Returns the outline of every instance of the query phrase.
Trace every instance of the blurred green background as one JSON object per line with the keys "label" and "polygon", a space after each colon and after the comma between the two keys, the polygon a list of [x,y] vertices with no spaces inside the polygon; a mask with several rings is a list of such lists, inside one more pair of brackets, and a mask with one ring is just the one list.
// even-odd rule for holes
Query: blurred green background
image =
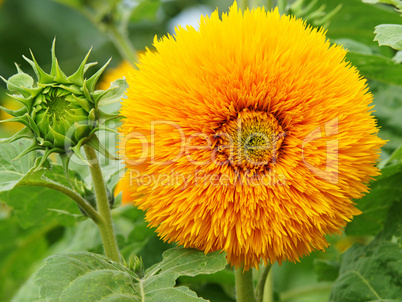
{"label": "blurred green background", "polygon": [[[67,4],[78,4],[79,0],[62,0],[58,1],[44,0],[2,0],[0,6],[0,75],[7,79],[16,72],[14,61],[26,72],[32,74],[29,64],[23,60],[22,55],[29,57],[29,48],[45,71],[50,70],[50,49],[53,38],[57,37],[56,52],[62,69],[68,74],[73,73],[90,47],[94,47],[90,59],[103,64],[112,56],[111,68],[118,66],[124,60],[108,35],[79,12]],[[304,18],[312,25],[324,25],[328,30],[327,34],[331,41],[341,43],[350,50],[348,58],[368,80],[369,87],[374,96],[375,114],[381,127],[380,136],[389,141],[382,151],[384,159],[402,143],[402,65],[392,61],[397,52],[389,47],[380,47],[374,40],[374,26],[384,23],[402,24],[401,18],[391,6],[364,4],[360,0],[326,1],[322,0],[313,2],[315,11],[325,6],[324,12],[338,11],[330,20],[306,10],[310,1],[305,1],[300,7],[293,5],[295,1],[288,1],[289,12]],[[89,221],[78,223],[74,220],[60,220],[60,214],[45,212],[32,196],[43,193],[32,189],[27,196],[31,196],[30,203],[18,204],[23,193],[0,195],[0,199],[9,205],[0,202],[0,301],[10,301],[44,258],[57,252],[80,250],[100,251],[100,240],[94,227]],[[332,282],[338,275],[340,254],[355,242],[368,242],[383,226],[389,207],[379,212],[372,228],[368,231],[361,231],[359,225],[371,220],[364,216],[351,223],[346,231],[348,235],[327,238],[331,244],[326,253],[317,252],[297,263],[285,263],[280,267],[276,264],[274,268],[274,288],[277,301],[302,302],[326,301],[329,296]],[[154,37],[172,33],[177,24],[196,24],[200,14],[208,14],[218,7],[221,12],[226,12],[233,1],[193,0],[137,0],[124,0],[125,5],[135,6],[128,21],[128,32],[130,39],[139,52],[151,46]],[[170,246],[158,240],[153,232],[147,228],[141,212],[130,206],[115,210],[114,214],[123,254],[127,257],[132,250],[143,256],[146,266],[161,260],[161,252]],[[234,301],[234,278],[231,271],[227,270],[216,275],[180,279],[179,283],[189,285],[201,296],[212,301]],[[32,279],[27,281],[13,301],[30,301]],[[5,82],[0,81],[0,104],[6,107],[14,107],[18,104],[7,97]],[[18,126],[8,123],[0,126],[0,137],[7,137],[17,130]],[[56,199],[71,208],[70,202],[55,194],[47,198]],[[32,222],[43,216],[47,218],[39,223]],[[86,0],[88,7],[97,1]],[[108,13],[102,16],[107,23]],[[323,266],[325,274],[319,274]],[[256,6],[264,1],[255,1]],[[6,116],[1,112],[0,120]],[[30,213],[21,214],[30,209]]]}

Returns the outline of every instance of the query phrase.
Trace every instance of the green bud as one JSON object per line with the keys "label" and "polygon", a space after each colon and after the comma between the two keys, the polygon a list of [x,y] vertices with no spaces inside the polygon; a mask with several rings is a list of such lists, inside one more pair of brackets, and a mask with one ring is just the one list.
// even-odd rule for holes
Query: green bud
{"label": "green bud", "polygon": [[139,276],[140,278],[144,276],[144,266],[142,258],[137,256],[133,254],[132,253],[129,257],[129,259],[128,268]]}
{"label": "green bud", "polygon": [[60,68],[55,53],[55,41],[54,39],[51,52],[52,56],[52,65],[50,73],[43,72],[31,51],[32,60],[22,56],[32,67],[37,77],[36,84],[32,77],[25,73],[16,65],[18,73],[12,76],[7,80],[1,77],[6,82],[8,90],[12,93],[11,97],[23,104],[23,108],[15,111],[4,108],[0,108],[14,117],[1,122],[19,122],[25,125],[25,128],[4,142],[9,142],[23,137],[33,138],[33,145],[18,156],[20,157],[33,150],[44,150],[43,163],[51,153],[59,153],[67,167],[69,158],[73,152],[80,158],[85,161],[80,152],[81,145],[87,144],[99,151],[107,157],[114,159],[101,144],[94,133],[100,129],[112,131],[103,125],[103,119],[110,116],[99,110],[100,106],[119,101],[128,87],[124,80],[116,81],[107,91],[95,91],[96,83],[108,64],[110,60],[89,79],[85,78],[86,70],[97,63],[87,63],[91,50],[87,54],[75,73],[68,77]]}

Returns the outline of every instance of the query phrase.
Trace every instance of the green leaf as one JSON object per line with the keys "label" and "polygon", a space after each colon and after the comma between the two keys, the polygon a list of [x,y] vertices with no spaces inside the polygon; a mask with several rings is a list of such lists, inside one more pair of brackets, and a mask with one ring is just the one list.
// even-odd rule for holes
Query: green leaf
{"label": "green leaf", "polygon": [[352,63],[359,71],[362,75],[368,78],[385,83],[390,84],[398,85],[402,85],[402,65],[395,64],[392,59],[384,56],[378,55],[372,55],[359,53],[351,51],[347,53],[346,59]]}
{"label": "green leaf", "polygon": [[389,140],[382,149],[388,151],[386,152],[391,153],[402,144],[402,120],[400,117],[402,114],[402,86],[391,85],[370,81],[370,85],[371,91],[374,95],[375,115],[378,120],[380,128],[379,135],[382,139]]}
{"label": "green leaf", "polygon": [[18,183],[29,171],[33,165],[35,160],[35,157],[37,153],[33,152],[26,155],[22,157],[17,161],[13,161],[14,157],[15,158],[31,145],[31,142],[28,140],[21,140],[16,142],[10,143],[0,143],[0,192],[7,191],[13,189]]}
{"label": "green leaf", "polygon": [[396,7],[400,9],[402,9],[402,1],[400,0],[361,0],[365,3],[371,4],[375,4],[379,3],[386,4],[394,5]]}
{"label": "green leaf", "polygon": [[[13,159],[30,145],[29,140],[20,140],[16,142],[0,145],[0,200],[14,208],[15,214],[23,227],[29,227],[39,224],[43,225],[54,221],[58,221],[62,224],[71,225],[77,219],[73,216],[79,213],[76,205],[70,198],[56,191],[44,187],[55,184],[64,187],[72,188],[65,175],[64,168],[58,165],[54,165],[49,169],[49,162],[44,163],[47,167],[36,168],[34,161],[39,154],[38,152],[29,153],[14,161]],[[73,189],[81,194],[93,194],[86,186],[84,182],[77,173],[69,172],[70,178],[73,184]],[[69,213],[73,215],[71,216],[60,213]]]}
{"label": "green leaf", "polygon": [[398,51],[397,52],[393,58],[392,59],[395,64],[399,64],[402,63],[402,50]]}
{"label": "green leaf", "polygon": [[[59,192],[53,190],[40,187],[19,187],[11,191],[0,193],[0,201],[4,202],[8,205],[13,208],[13,212],[18,220],[20,225],[24,228],[32,227],[36,225],[40,225],[42,226],[56,222],[63,225],[72,225],[76,223],[75,215],[80,213],[77,206],[70,198]],[[62,210],[73,215],[65,215],[51,209]]]}
{"label": "green leaf", "polygon": [[188,288],[184,287],[175,287],[176,280],[180,275],[193,276],[208,273],[213,273],[224,268],[226,264],[225,255],[217,252],[205,255],[203,252],[190,249],[175,248],[165,252],[163,261],[148,269],[143,277],[137,275],[122,265],[112,261],[102,255],[86,252],[71,253],[52,256],[46,259],[42,267],[36,274],[36,282],[40,287],[40,295],[50,301],[153,301],[204,301]]}
{"label": "green leaf", "polygon": [[329,301],[333,302],[380,301],[389,301],[393,299],[396,301],[402,297],[402,289],[400,281],[402,278],[402,217],[400,214],[402,211],[402,202],[396,202],[390,210],[387,219],[387,223],[383,231],[368,245],[355,245],[346,251],[342,258],[339,278],[334,283]]}
{"label": "green leaf", "polygon": [[376,34],[374,41],[378,41],[378,42],[380,46],[385,45],[389,46],[397,50],[402,50],[402,25],[392,24],[383,24],[376,26],[374,33]]}
{"label": "green leaf", "polygon": [[373,54],[373,52],[372,48],[365,44],[357,41],[345,38],[341,39],[332,39],[332,41],[339,45],[341,45],[346,49],[349,51],[356,52],[362,54],[369,54],[369,55]]}
{"label": "green leaf", "polygon": [[379,47],[377,42],[373,41],[374,35],[373,30],[378,24],[393,23],[397,24],[400,23],[400,16],[391,8],[378,5],[368,5],[359,0],[326,0],[321,2],[327,4],[327,11],[329,11],[337,6],[337,5],[342,4],[342,8],[331,20],[328,30],[327,37],[336,39],[343,38],[351,39],[365,44],[376,49],[382,53],[390,53],[389,49]]}
{"label": "green leaf", "polygon": [[348,235],[375,235],[383,228],[386,221],[386,217],[390,207],[396,202],[402,200],[402,188],[400,185],[400,181],[402,178],[402,155],[401,148],[398,148],[391,156],[391,157],[379,165],[382,167],[381,174],[371,184],[370,189],[370,193],[366,195],[358,201],[357,207],[362,211],[362,214],[355,217],[352,223],[348,224],[345,230]]}

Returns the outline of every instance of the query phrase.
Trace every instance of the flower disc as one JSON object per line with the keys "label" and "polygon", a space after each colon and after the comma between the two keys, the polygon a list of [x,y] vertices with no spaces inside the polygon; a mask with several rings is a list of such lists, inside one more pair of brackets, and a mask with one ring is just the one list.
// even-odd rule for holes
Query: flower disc
{"label": "flower disc", "polygon": [[198,31],[191,27],[177,29],[174,37],[168,36],[154,42],[155,52],[148,51],[141,59],[138,68],[128,77],[129,91],[121,111],[124,121],[122,127],[121,153],[127,164],[126,190],[132,202],[146,212],[146,218],[164,240],[206,251],[225,250],[229,263],[236,266],[244,265],[245,269],[258,266],[261,260],[268,262],[287,260],[295,261],[314,250],[323,249],[328,245],[324,235],[338,233],[353,216],[360,213],[354,206],[352,199],[359,198],[367,191],[367,182],[379,172],[375,166],[383,141],[377,137],[376,121],[370,113],[372,97],[359,73],[344,59],[346,52],[341,46],[329,44],[323,31],[308,27],[303,21],[258,9],[241,13],[235,3],[229,13],[219,18],[218,12],[201,19]]}

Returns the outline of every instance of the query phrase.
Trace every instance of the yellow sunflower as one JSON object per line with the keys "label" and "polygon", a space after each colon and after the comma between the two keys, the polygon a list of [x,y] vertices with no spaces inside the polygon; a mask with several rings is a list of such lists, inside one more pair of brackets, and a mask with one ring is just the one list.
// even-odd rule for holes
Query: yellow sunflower
{"label": "yellow sunflower", "polygon": [[201,17],[199,30],[189,27],[176,29],[175,35],[154,40],[155,52],[149,51],[142,55],[138,67],[128,78],[128,99],[124,100],[121,112],[123,119],[120,151],[128,170],[124,188],[133,203],[146,212],[146,218],[164,240],[207,252],[222,250],[227,253],[228,262],[237,267],[242,264],[246,270],[259,265],[260,261],[269,262],[288,260],[295,261],[314,250],[323,250],[328,244],[324,235],[338,233],[360,211],[354,207],[353,199],[359,198],[368,191],[367,184],[372,177],[378,174],[376,164],[383,141],[377,137],[378,129],[370,107],[372,100],[365,81],[345,59],[346,51],[340,46],[331,44],[325,37],[323,30],[309,27],[302,21],[288,16],[280,16],[277,10],[268,13],[259,8],[241,13],[234,2],[228,14],[223,14],[220,20],[217,10],[209,17]]}

